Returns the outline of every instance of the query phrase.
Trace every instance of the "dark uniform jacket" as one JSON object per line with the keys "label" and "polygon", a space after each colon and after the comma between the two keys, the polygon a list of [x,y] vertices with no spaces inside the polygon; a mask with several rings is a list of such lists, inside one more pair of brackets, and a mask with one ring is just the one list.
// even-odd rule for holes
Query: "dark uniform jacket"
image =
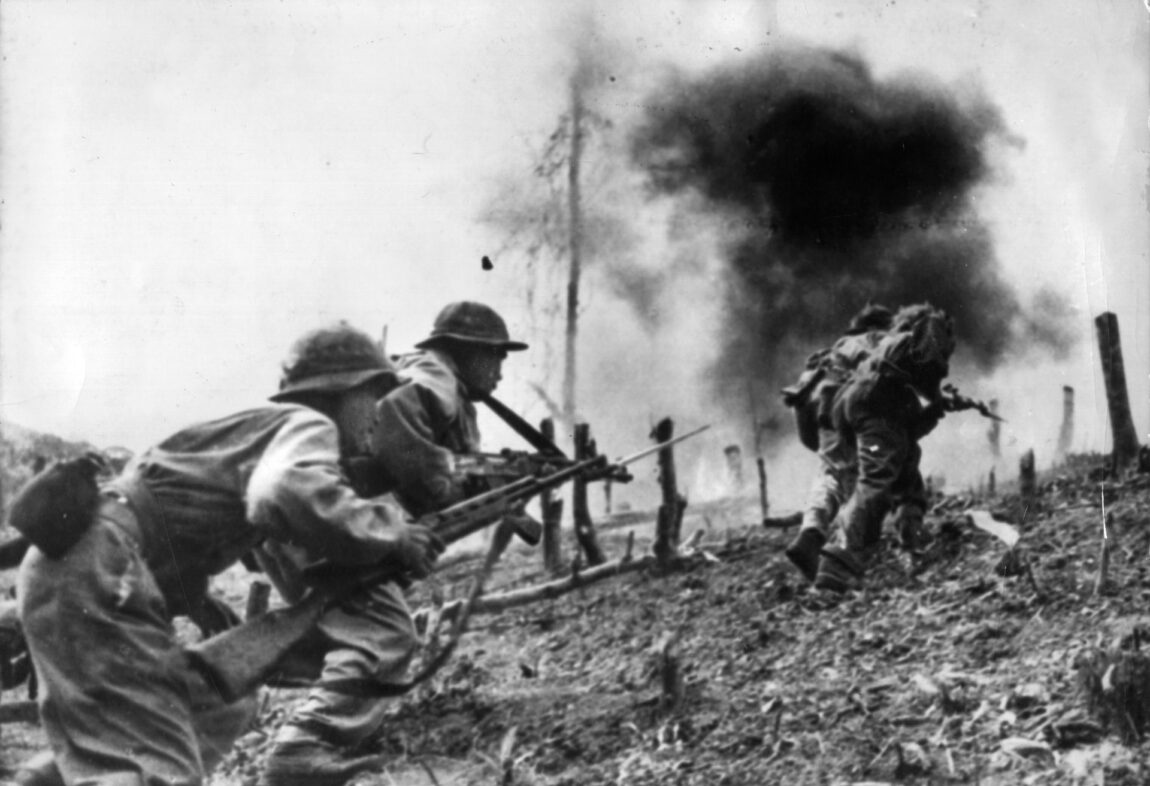
{"label": "dark uniform jacket", "polygon": [[398,361],[400,376],[410,380],[410,384],[399,386],[379,402],[380,443],[384,451],[378,457],[399,499],[412,514],[418,516],[460,501],[465,495],[461,479],[455,471],[454,455],[477,452],[480,442],[475,405],[467,397],[456,366],[449,356],[433,348],[402,357]]}

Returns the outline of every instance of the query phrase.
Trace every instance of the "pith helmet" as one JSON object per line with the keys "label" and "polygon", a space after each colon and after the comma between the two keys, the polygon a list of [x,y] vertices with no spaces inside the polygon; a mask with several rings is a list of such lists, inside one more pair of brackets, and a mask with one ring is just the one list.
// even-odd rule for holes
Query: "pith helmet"
{"label": "pith helmet", "polygon": [[337,393],[369,383],[375,383],[381,388],[380,395],[401,384],[394,367],[378,346],[368,335],[344,322],[310,331],[294,343],[284,364],[279,392],[269,398],[274,402],[291,401],[300,394],[315,393]]}
{"label": "pith helmet", "polygon": [[517,351],[526,349],[528,344],[510,339],[505,322],[492,308],[476,302],[462,301],[450,304],[443,308],[436,318],[433,329],[429,337],[415,345],[419,348],[427,348],[448,343],[457,343],[479,345],[498,348],[507,351]]}

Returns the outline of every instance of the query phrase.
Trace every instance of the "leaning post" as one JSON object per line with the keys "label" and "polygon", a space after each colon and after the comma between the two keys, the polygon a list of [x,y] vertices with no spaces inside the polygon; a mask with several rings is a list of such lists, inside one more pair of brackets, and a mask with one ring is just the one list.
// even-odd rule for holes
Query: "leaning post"
{"label": "leaning post", "polygon": [[1117,316],[1111,312],[1104,312],[1095,319],[1101,361],[1113,438],[1112,471],[1119,473],[1136,459],[1139,449],[1138,437],[1132,420],[1120,340]]}

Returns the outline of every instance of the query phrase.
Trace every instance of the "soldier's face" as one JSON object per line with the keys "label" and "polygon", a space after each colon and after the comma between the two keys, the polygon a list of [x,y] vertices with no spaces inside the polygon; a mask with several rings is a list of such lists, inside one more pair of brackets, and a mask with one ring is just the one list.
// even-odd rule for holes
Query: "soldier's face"
{"label": "soldier's face", "polygon": [[471,399],[480,399],[494,392],[501,379],[501,367],[508,353],[503,349],[483,347],[470,348],[457,359],[461,379]]}
{"label": "soldier's face", "polygon": [[339,431],[341,452],[344,457],[374,455],[377,443],[378,410],[377,406],[378,390],[368,385],[364,385],[344,392],[340,395],[335,407],[334,417]]}

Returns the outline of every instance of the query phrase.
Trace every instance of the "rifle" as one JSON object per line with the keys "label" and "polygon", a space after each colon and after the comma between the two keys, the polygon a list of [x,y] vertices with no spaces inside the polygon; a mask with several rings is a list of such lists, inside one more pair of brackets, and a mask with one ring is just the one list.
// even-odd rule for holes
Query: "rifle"
{"label": "rifle", "polygon": [[[189,662],[203,674],[228,703],[251,693],[271,677],[292,648],[309,634],[326,611],[356,591],[372,584],[403,577],[403,569],[389,560],[358,571],[326,563],[310,567],[306,573],[313,586],[298,603],[265,613],[189,647],[186,652]],[[556,488],[577,477],[595,476],[625,466],[672,444],[679,442],[705,430],[706,426],[610,463],[602,456],[590,458],[541,477],[527,476],[420,518],[419,523],[428,526],[447,544],[453,543],[513,514],[535,495]],[[525,517],[516,517],[517,527],[531,521]],[[535,543],[541,536],[541,528],[535,530]]]}
{"label": "rifle", "polygon": [[[325,612],[357,590],[375,583],[403,577],[403,569],[392,561],[384,561],[362,571],[325,563],[311,566],[305,572],[312,587],[298,603],[268,612],[189,647],[186,653],[191,664],[200,671],[227,702],[234,701],[252,692],[271,677],[290,650],[310,633]],[[611,468],[605,456],[597,456],[540,477],[527,476],[420,518],[417,522],[431,528],[445,544],[454,543],[514,513],[536,494],[556,488],[578,476],[596,476]],[[537,543],[541,535],[541,526],[526,517],[515,517],[519,535],[524,536],[522,527],[531,522],[535,529],[524,538]],[[620,461],[628,463],[649,454],[646,450]]]}
{"label": "rifle", "polygon": [[[485,453],[479,452],[454,455],[454,472],[465,481],[483,479],[492,484],[500,484],[514,481],[527,476],[544,477],[557,471],[575,465],[575,461],[562,456],[505,449],[499,453]],[[627,483],[634,478],[625,468],[617,463],[612,463],[585,474],[583,480],[589,482],[608,478],[617,482]]]}
{"label": "rifle", "polygon": [[1001,422],[1006,420],[993,412],[985,402],[961,395],[953,384],[946,384],[941,387],[943,410],[949,412],[957,412],[972,409],[976,410],[984,417]]}

